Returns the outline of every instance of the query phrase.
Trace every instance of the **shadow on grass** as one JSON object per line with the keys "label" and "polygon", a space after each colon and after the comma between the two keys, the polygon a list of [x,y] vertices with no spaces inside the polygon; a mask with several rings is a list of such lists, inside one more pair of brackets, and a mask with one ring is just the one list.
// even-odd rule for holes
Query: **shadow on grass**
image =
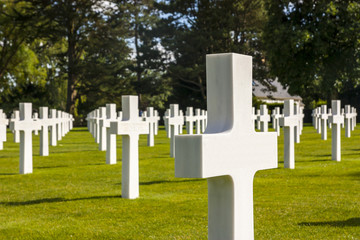
{"label": "shadow on grass", "polygon": [[[145,182],[141,182],[138,184],[143,185],[152,185],[156,184],[169,183],[179,183],[190,182],[194,182],[205,181],[205,179],[195,179],[193,180],[182,180],[178,181],[164,180],[155,181]],[[121,184],[120,182],[119,186]]]}
{"label": "shadow on grass", "polygon": [[78,129],[73,129],[69,132],[88,132],[88,129],[87,128],[81,129],[80,129],[76,128]]}
{"label": "shadow on grass", "polygon": [[66,165],[61,165],[57,166],[48,166],[38,167],[34,167],[34,169],[45,169],[60,168],[64,168],[69,166]]}
{"label": "shadow on grass", "polygon": [[17,175],[17,173],[0,173],[0,175]]}
{"label": "shadow on grass", "polygon": [[70,199],[62,198],[47,198],[32,200],[20,202],[0,202],[1,205],[12,206],[19,206],[34,205],[44,203],[51,203],[68,202],[85,200],[104,199],[117,198],[121,198],[121,195],[113,195],[111,196],[99,196],[87,197]]}
{"label": "shadow on grass", "polygon": [[297,224],[300,226],[324,226],[341,227],[355,227],[360,226],[360,218],[350,218],[350,219],[343,221],[337,221],[319,222],[304,222]]}

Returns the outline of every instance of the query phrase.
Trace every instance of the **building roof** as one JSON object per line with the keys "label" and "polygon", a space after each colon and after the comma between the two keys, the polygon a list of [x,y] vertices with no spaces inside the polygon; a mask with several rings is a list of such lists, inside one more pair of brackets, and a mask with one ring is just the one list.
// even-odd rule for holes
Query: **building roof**
{"label": "building roof", "polygon": [[280,82],[276,79],[269,83],[274,87],[275,91],[270,90],[265,86],[258,81],[257,80],[253,80],[253,95],[258,98],[261,99],[267,99],[282,100],[293,99],[298,101],[302,101],[302,98],[299,96],[294,96],[289,94],[288,91],[288,87],[284,88]]}

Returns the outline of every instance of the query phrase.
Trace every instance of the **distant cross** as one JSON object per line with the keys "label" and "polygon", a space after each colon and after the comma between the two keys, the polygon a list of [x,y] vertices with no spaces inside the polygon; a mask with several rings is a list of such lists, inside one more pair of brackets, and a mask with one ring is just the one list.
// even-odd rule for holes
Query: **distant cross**
{"label": "distant cross", "polygon": [[117,151],[116,144],[116,133],[112,133],[111,130],[111,122],[113,122],[122,121],[117,119],[116,106],[116,104],[106,104],[106,118],[100,121],[100,125],[104,127],[106,131],[106,164],[116,164]]}
{"label": "distant cross", "polygon": [[284,116],[280,118],[280,126],[282,126],[284,131],[284,168],[288,168],[293,169],[295,168],[295,151],[294,147],[295,137],[295,128],[298,124],[298,117],[294,115],[294,102],[291,98],[290,100],[286,100],[285,99],[283,112]]}
{"label": "distant cross", "polygon": [[273,122],[274,126],[273,126],[275,130],[276,131],[278,136],[280,135],[280,130],[279,119],[281,116],[280,111],[280,107],[275,107],[274,112],[273,118],[274,120],[273,119],[274,123]]}
{"label": "distant cross", "polygon": [[3,141],[4,143],[7,139],[7,135],[6,137],[7,131],[7,126],[9,122],[9,120],[7,119],[5,114],[4,114],[2,109],[0,109],[0,150],[4,149],[3,148]]}
{"label": "distant cross", "polygon": [[201,132],[201,110],[198,108],[196,108],[195,111],[195,132],[196,134],[200,134]]}
{"label": "distant cross", "polygon": [[122,121],[123,115],[122,116],[122,111],[118,111],[117,118],[119,121]]}
{"label": "distant cross", "polygon": [[341,110],[341,114],[344,118],[344,122],[341,124],[342,128],[345,128],[345,110],[343,107]]}
{"label": "distant cross", "polygon": [[255,124],[257,117],[255,113],[255,107],[252,107],[252,118],[253,128],[255,128]]}
{"label": "distant cross", "polygon": [[156,119],[155,124],[155,135],[158,135],[158,127],[159,121],[160,119],[159,114],[157,110],[154,110],[154,114]]}
{"label": "distant cross", "polygon": [[207,112],[206,110],[202,110],[201,113],[201,117],[202,115],[201,120],[201,131],[202,133],[206,131],[205,130],[207,125]]}
{"label": "distant cross", "polygon": [[13,115],[11,119],[10,120],[10,128],[13,132],[14,136],[14,141],[15,143],[19,143],[20,141],[20,132],[18,130],[16,131],[13,130],[12,125],[13,122],[21,120],[20,119],[20,112],[18,110],[14,110],[13,113]]}
{"label": "distant cross", "polygon": [[351,127],[352,125],[352,131],[354,131],[356,124],[356,116],[357,118],[356,108],[354,107],[352,107],[352,115],[353,117]]}
{"label": "distant cross", "polygon": [[153,107],[147,107],[146,115],[145,120],[148,123],[149,127],[149,133],[147,136],[147,146],[154,146],[154,139],[156,124],[158,118],[155,116],[155,112]]}
{"label": "distant cross", "polygon": [[169,125],[171,134],[170,149],[170,155],[171,157],[175,157],[175,136],[179,135],[180,133],[180,126],[182,126],[184,122],[184,118],[182,117],[180,113],[178,104],[170,104],[170,112]]}
{"label": "distant cross", "polygon": [[328,118],[327,107],[326,105],[322,105],[321,108],[321,113],[320,117],[321,121],[321,125],[322,133],[321,131],[322,139],[323,140],[327,140],[327,124]]}
{"label": "distant cross", "polygon": [[48,107],[41,107],[39,108],[40,114],[40,118],[39,120],[41,125],[40,136],[40,156],[48,156],[49,154],[49,134],[48,136],[49,127],[55,125],[53,121],[52,123],[52,120],[48,118]]}
{"label": "distant cross", "polygon": [[57,144],[57,126],[60,122],[57,118],[57,110],[55,109],[51,109],[50,112],[50,118],[48,118],[52,121],[52,125],[50,125],[50,145],[52,146],[56,146]]}
{"label": "distant cross", "polygon": [[312,112],[311,117],[312,115],[312,124],[316,130],[317,128],[316,113],[316,109],[313,109]]}
{"label": "distant cross", "polygon": [[[34,121],[38,121],[38,114],[36,111],[33,115],[33,119]],[[35,130],[34,133],[36,135],[38,135],[38,130]]]}
{"label": "distant cross", "polygon": [[63,128],[62,121],[62,112],[61,110],[57,110],[57,117],[56,115],[57,121],[57,139],[58,141],[62,140],[62,126]]}
{"label": "distant cross", "polygon": [[295,139],[295,143],[300,143],[300,136],[301,132],[300,128],[302,116],[300,112],[300,106],[298,102],[294,102],[294,114],[298,119],[298,123],[295,127],[294,134]]}
{"label": "distant cross", "polygon": [[259,117],[261,113],[260,114],[260,109],[257,109],[256,112],[256,118],[257,116],[256,121],[257,125],[256,126],[257,130],[261,130],[261,124],[259,120]]}
{"label": "distant cross", "polygon": [[[248,55],[230,54],[219,54],[207,55],[206,67],[207,71],[207,91],[208,125],[205,133],[201,135],[185,135],[176,137],[175,177],[188,178],[208,178],[208,229],[209,239],[219,239],[223,240],[232,239],[254,239],[253,208],[253,179],[256,171],[277,167],[277,138],[275,133],[256,133],[253,128],[251,113],[252,97],[252,59]],[[261,151],[255,150],[261,147]]]}
{"label": "distant cross", "polygon": [[104,124],[104,119],[105,121],[107,117],[106,114],[106,107],[100,107],[99,110],[99,135],[100,133],[99,140],[99,150],[102,151],[106,151],[106,137],[107,139],[106,132],[106,127]]}
{"label": "distant cross", "polygon": [[305,116],[304,113],[304,107],[302,106],[300,106],[300,136],[302,134],[303,126],[303,120]]}
{"label": "distant cross", "polygon": [[187,134],[188,134],[192,135],[193,133],[193,129],[194,123],[196,119],[193,113],[193,107],[187,107],[185,119],[186,124],[186,128]]}
{"label": "distant cross", "polygon": [[329,118],[329,122],[331,122],[332,126],[332,160],[339,161],[341,161],[341,125],[344,121],[344,117],[341,113],[341,101],[337,100],[332,100],[332,114]]}
{"label": "distant cross", "polygon": [[257,121],[260,122],[260,131],[263,132],[268,132],[268,122],[270,121],[270,117],[268,113],[268,110],[266,105],[260,105],[260,114],[257,118]]}
{"label": "distant cross", "polygon": [[20,130],[20,174],[32,173],[33,169],[32,146],[32,131],[40,130],[41,126],[41,123],[32,119],[32,103],[19,103],[20,115],[20,121],[14,123],[14,130]]}
{"label": "distant cross", "polygon": [[330,116],[332,116],[332,109],[330,108],[328,108],[328,126],[331,130],[332,126],[330,119]]}
{"label": "distant cross", "polygon": [[171,133],[169,125],[169,120],[168,122],[170,115],[170,109],[167,109],[165,112],[164,116],[163,117],[165,129],[167,134],[167,138],[170,138],[171,137]]}
{"label": "distant cross", "polygon": [[138,143],[140,134],[148,134],[149,130],[148,124],[140,119],[139,115],[138,104],[138,96],[122,96],[122,105],[123,117],[122,121],[111,122],[111,132],[122,136],[122,198],[134,199],[139,197],[139,154]]}
{"label": "distant cross", "polygon": [[317,127],[317,133],[320,134],[321,134],[322,129],[321,126],[322,128],[321,123],[321,107],[317,107],[316,109],[316,113]]}
{"label": "distant cross", "polygon": [[351,106],[349,105],[345,105],[345,137],[350,138],[351,136],[351,121],[353,116],[352,115],[351,110]]}

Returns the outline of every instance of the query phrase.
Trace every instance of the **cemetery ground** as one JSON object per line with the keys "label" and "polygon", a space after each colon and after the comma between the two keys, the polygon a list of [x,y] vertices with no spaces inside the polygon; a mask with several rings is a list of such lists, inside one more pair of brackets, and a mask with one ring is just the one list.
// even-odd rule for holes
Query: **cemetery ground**
{"label": "cemetery ground", "polygon": [[[133,200],[121,199],[121,137],[117,136],[118,156],[118,163],[114,165],[105,165],[105,152],[98,151],[98,146],[86,128],[74,128],[54,147],[50,146],[50,155],[46,157],[39,156],[39,137],[34,135],[34,174],[19,175],[19,145],[12,141],[13,135],[8,131],[8,140],[4,144],[4,150],[0,151],[0,239],[207,239],[207,183],[205,179],[182,179],[174,177],[174,159],[169,157],[170,141],[162,127],[155,139],[155,147],[146,147],[146,135],[141,135],[139,143],[140,173],[140,198]],[[279,165],[277,169],[259,171],[254,177],[254,211],[255,239],[335,239],[360,239],[360,127],[356,128],[351,137],[346,139],[342,128],[342,161],[336,162],[331,160],[331,130],[328,131],[328,140],[324,141],[312,126],[305,125],[300,143],[295,145],[295,170],[283,169],[283,134],[278,137],[278,147]],[[256,151],[262,151],[260,145]]]}

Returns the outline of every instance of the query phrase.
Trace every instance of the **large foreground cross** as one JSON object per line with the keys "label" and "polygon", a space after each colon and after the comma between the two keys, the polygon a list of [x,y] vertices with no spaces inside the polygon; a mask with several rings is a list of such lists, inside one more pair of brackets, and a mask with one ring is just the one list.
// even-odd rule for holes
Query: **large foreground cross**
{"label": "large foreground cross", "polygon": [[[256,133],[253,128],[252,117],[252,57],[231,53],[208,55],[206,59],[207,77],[207,90],[208,124],[205,134],[199,135],[192,135],[176,136],[175,176],[187,178],[208,178],[208,229],[209,239],[219,239],[223,240],[232,239],[254,239],[253,208],[253,182],[254,174],[259,170],[277,168],[277,138],[276,133]],[[259,148],[263,149],[261,151],[255,150]]]}

